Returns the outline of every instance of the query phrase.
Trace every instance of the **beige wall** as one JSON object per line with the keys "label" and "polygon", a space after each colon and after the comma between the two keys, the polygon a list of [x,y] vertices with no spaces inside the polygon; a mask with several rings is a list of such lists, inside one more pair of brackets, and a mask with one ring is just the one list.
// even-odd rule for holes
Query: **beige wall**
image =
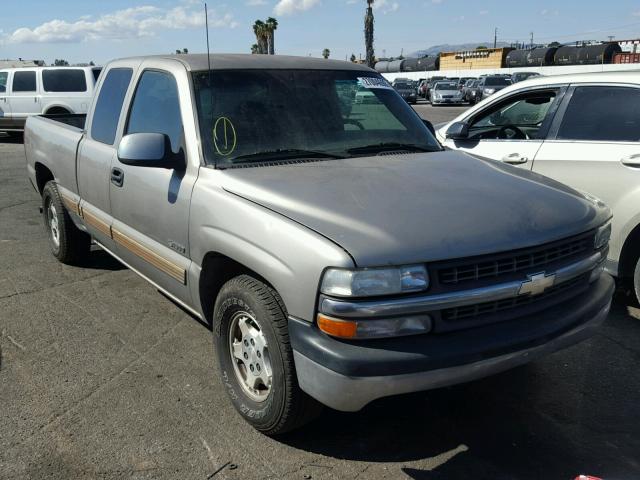
{"label": "beige wall", "polygon": [[478,69],[493,69],[502,67],[504,58],[510,50],[501,48],[497,49],[476,50],[459,52],[445,52],[440,54],[440,70],[455,70]]}

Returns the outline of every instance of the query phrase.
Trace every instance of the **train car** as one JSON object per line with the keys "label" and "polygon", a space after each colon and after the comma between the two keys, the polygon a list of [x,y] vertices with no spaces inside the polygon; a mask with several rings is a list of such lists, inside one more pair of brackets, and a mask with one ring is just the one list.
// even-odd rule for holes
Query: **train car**
{"label": "train car", "polygon": [[526,60],[527,62],[525,66],[529,67],[536,66],[550,66],[554,64],[554,60],[555,54],[558,49],[557,47],[544,47],[540,48],[535,48],[530,50]]}
{"label": "train car", "polygon": [[613,64],[623,64],[640,63],[640,53],[631,53],[623,52],[621,53],[616,53],[613,58]]}
{"label": "train car", "polygon": [[617,43],[612,42],[595,45],[575,46],[564,46],[557,49],[554,58],[554,64],[559,66],[566,65],[581,65],[608,64],[612,63],[614,55],[621,52],[621,46]]}
{"label": "train car", "polygon": [[389,73],[389,61],[378,61],[374,66],[374,68],[377,72],[382,73]]}

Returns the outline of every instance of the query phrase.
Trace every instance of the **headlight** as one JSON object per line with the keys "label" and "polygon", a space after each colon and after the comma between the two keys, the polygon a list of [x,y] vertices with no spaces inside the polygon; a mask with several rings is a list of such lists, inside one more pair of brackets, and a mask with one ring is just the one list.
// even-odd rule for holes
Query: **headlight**
{"label": "headlight", "polygon": [[482,91],[485,91],[483,92],[490,95],[494,93],[495,93],[495,89],[490,88],[486,88]]}
{"label": "headlight", "polygon": [[424,265],[410,265],[392,268],[349,269],[329,269],[325,272],[320,289],[323,294],[341,297],[363,297],[389,295],[426,290],[429,284],[428,274]]}
{"label": "headlight", "polygon": [[610,239],[611,235],[611,222],[607,222],[607,223],[599,228],[596,234],[594,244],[594,249],[598,249],[602,248],[607,245]]}

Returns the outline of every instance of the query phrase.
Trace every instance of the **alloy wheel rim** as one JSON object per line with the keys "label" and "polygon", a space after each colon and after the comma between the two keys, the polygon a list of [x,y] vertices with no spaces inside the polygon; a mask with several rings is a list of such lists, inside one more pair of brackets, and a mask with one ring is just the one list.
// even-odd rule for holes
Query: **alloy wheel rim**
{"label": "alloy wheel rim", "polygon": [[244,311],[235,313],[230,323],[229,350],[236,377],[242,389],[253,401],[260,402],[265,401],[271,390],[273,377],[271,363],[267,341],[259,324],[253,316]]}
{"label": "alloy wheel rim", "polygon": [[52,201],[50,201],[48,211],[48,215],[49,227],[52,240],[55,246],[59,247],[60,243],[60,239],[59,224],[58,220],[56,207]]}

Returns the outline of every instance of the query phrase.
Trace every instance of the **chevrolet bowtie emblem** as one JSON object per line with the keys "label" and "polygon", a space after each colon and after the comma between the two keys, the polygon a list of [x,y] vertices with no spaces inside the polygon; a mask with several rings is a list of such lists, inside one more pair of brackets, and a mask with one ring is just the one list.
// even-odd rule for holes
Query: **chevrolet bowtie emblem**
{"label": "chevrolet bowtie emblem", "polygon": [[528,275],[528,280],[522,282],[518,294],[521,295],[525,294],[536,295],[542,294],[548,288],[554,285],[555,279],[555,274],[548,275],[544,272],[536,274]]}

